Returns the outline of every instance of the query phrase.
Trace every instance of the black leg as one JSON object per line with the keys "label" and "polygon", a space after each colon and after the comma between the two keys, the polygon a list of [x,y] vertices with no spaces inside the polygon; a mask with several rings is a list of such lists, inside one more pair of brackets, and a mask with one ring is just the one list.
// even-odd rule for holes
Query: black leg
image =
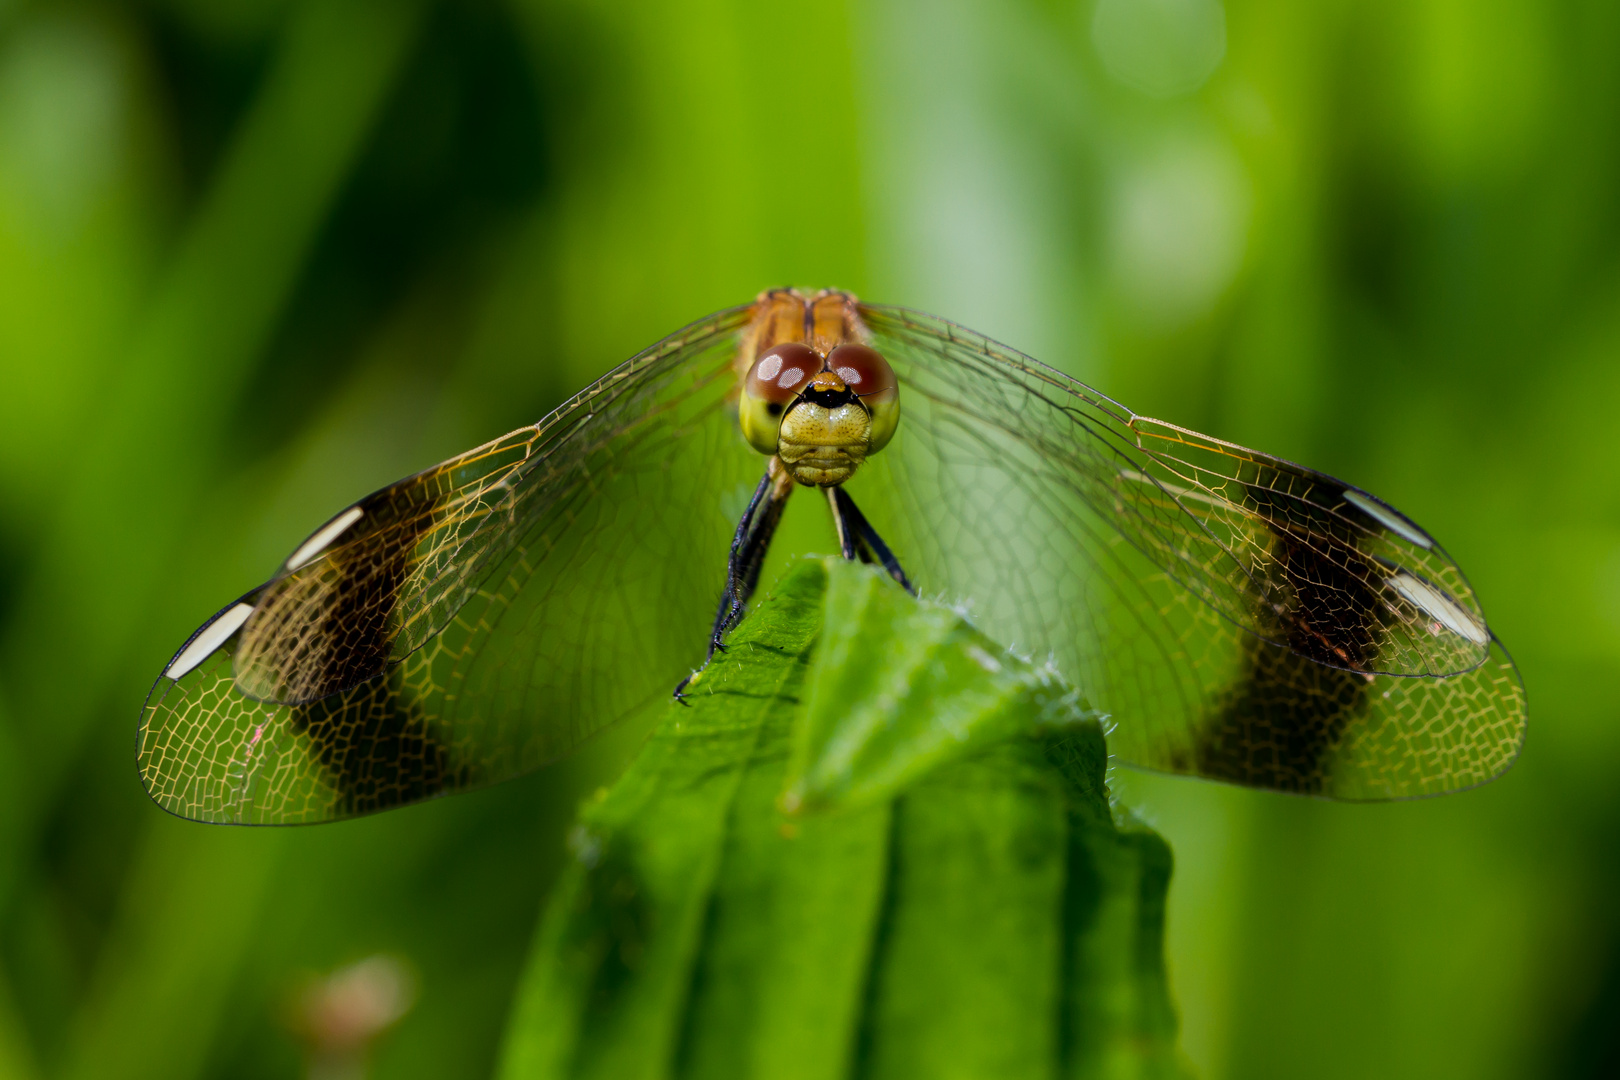
{"label": "black leg", "polygon": [[716,648],[723,648],[721,637],[739,622],[756,587],[768,549],[794,484],[777,459],[772,458],[733,544],[728,563],[727,597],[723,599],[711,637],[710,657]]}
{"label": "black leg", "polygon": [[717,649],[722,647],[720,639],[735,607],[743,586],[741,555],[750,544],[756,512],[774,483],[770,468],[766,472],[757,486],[736,528],[728,555],[727,578],[711,633],[708,657]]}
{"label": "black leg", "polygon": [[849,561],[854,561],[865,553],[860,551],[857,537],[846,510],[846,505],[854,506],[840,486],[825,489],[831,509],[836,532],[840,543],[842,557]]}
{"label": "black leg", "polygon": [[856,557],[850,546],[857,548],[862,562],[879,562],[895,581],[915,597],[916,592],[895,556],[842,487],[829,489],[829,498],[834,509],[834,517],[844,548],[844,557],[849,560]]}
{"label": "black leg", "polygon": [[764,504],[747,543],[741,553],[739,586],[734,595],[734,602],[725,627],[727,632],[740,621],[748,603],[757,587],[769,548],[784,511],[788,495],[793,488],[789,484],[778,497],[774,491]]}
{"label": "black leg", "polygon": [[[773,459],[737,526],[729,552],[726,585],[722,595],[711,632],[706,660],[712,657],[715,651],[724,649],[723,638],[741,619],[747,604],[756,588],[769,547],[794,484]],[[693,676],[688,676],[677,685],[674,696],[684,702],[682,693]]]}

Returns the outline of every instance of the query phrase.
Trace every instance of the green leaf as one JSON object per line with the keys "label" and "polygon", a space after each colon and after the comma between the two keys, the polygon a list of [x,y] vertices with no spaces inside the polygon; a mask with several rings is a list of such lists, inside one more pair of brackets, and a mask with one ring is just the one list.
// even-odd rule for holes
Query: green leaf
{"label": "green leaf", "polygon": [[503,1077],[839,1077],[1176,1075],[1175,1026],[1160,955],[1169,849],[1146,828],[1115,822],[1104,791],[1105,749],[1100,725],[1056,679],[994,646],[950,609],[915,601],[869,568],[815,559],[795,566],[692,687],[690,706],[674,705],[624,777],[584,807],[572,842],[575,860],[545,914],[508,1032]]}
{"label": "green leaf", "polygon": [[892,796],[923,774],[1017,734],[1097,721],[1051,668],[1037,669],[1006,652],[947,606],[918,603],[882,574],[834,564],[830,570],[818,656],[809,680],[803,717],[795,733],[795,755],[786,802],[787,809],[814,809],[863,804]]}

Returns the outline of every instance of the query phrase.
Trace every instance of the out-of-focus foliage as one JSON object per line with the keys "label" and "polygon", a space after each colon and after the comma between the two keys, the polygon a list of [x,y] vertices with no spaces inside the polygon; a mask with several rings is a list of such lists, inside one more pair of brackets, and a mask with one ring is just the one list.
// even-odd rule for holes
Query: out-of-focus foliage
{"label": "out-of-focus foliage", "polygon": [[[1106,752],[1100,722],[1057,682],[987,639],[947,606],[914,600],[880,570],[831,559],[800,562],[730,639],[728,650],[693,683],[686,708],[666,702],[660,724],[622,779],[583,810],[572,844],[576,857],[544,919],[512,1022],[501,1076],[517,1080],[546,1077],[1179,1077],[1163,963],[1162,920],[1171,859],[1162,839],[1132,821],[1116,824],[1104,791]],[[803,776],[846,779],[833,791],[818,785],[820,812],[784,814],[783,802],[805,807]],[[885,687],[836,717],[825,699],[876,686]]]}
{"label": "out-of-focus foliage", "polygon": [[1485,790],[1423,803],[1351,808],[1121,772],[1114,781],[1176,847],[1168,955],[1187,1055],[1208,1077],[1600,1076],[1620,1058],[1620,722],[1620,124],[1620,10],[1599,1],[1140,0],[607,5],[571,0],[153,0],[0,4],[0,1076],[287,1076],[299,1067],[286,1004],[308,977],[378,953],[403,957],[419,979],[418,1002],[377,1047],[377,1076],[487,1075],[522,963],[577,800],[612,775],[641,732],[623,729],[571,762],[502,788],[326,829],[207,829],[164,818],[141,794],[131,764],[134,719],[148,683],[192,627],[268,572],[317,522],[365,491],[536,417],[590,377],[692,318],[780,283],[835,284],[960,320],[1087,379],[1140,410],[1322,467],[1391,499],[1441,539],[1464,566],[1526,676],[1533,726],[1523,762]]}

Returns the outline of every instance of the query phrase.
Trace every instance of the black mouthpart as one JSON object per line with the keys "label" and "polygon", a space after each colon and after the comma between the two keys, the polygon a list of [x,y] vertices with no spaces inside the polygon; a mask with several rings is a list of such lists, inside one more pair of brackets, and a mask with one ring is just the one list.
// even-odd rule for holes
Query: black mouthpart
{"label": "black mouthpart", "polygon": [[800,400],[815,403],[825,408],[832,409],[844,405],[859,402],[859,397],[847,387],[842,389],[808,389],[801,394]]}

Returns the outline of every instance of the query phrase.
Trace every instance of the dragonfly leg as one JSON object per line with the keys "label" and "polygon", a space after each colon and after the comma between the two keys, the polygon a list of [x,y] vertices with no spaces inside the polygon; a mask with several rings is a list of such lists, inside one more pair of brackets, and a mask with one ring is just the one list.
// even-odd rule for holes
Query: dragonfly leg
{"label": "dragonfly leg", "polygon": [[832,487],[825,490],[832,513],[833,520],[840,545],[842,557],[849,561],[854,561],[858,558],[863,562],[869,562],[868,553],[861,549],[846,507],[853,508],[853,503],[840,487]]}
{"label": "dragonfly leg", "polygon": [[858,554],[862,562],[879,562],[891,577],[910,593],[916,596],[916,591],[891,550],[865,518],[846,491],[840,486],[828,489],[828,493],[845,558],[853,560]]}
{"label": "dragonfly leg", "polygon": [[720,638],[740,621],[757,586],[771,541],[778,526],[788,498],[794,488],[790,477],[772,467],[764,478],[770,485],[758,514],[743,544],[738,550],[728,576],[734,575],[735,585],[731,592],[731,605],[717,622],[711,641],[716,648],[721,646]]}
{"label": "dragonfly leg", "polygon": [[[726,583],[711,631],[706,659],[710,659],[717,650],[724,650],[723,638],[741,619],[747,604],[757,586],[768,549],[794,483],[773,457],[739,522],[729,551]],[[674,696],[684,702],[683,692],[693,676],[688,676],[677,685]]]}
{"label": "dragonfly leg", "polygon": [[756,513],[772,484],[772,472],[768,469],[757,486],[736,528],[728,553],[727,578],[711,633],[708,656],[712,657],[714,650],[723,647],[720,640],[728,619],[736,605],[742,586],[740,554],[748,544],[753,529]]}

